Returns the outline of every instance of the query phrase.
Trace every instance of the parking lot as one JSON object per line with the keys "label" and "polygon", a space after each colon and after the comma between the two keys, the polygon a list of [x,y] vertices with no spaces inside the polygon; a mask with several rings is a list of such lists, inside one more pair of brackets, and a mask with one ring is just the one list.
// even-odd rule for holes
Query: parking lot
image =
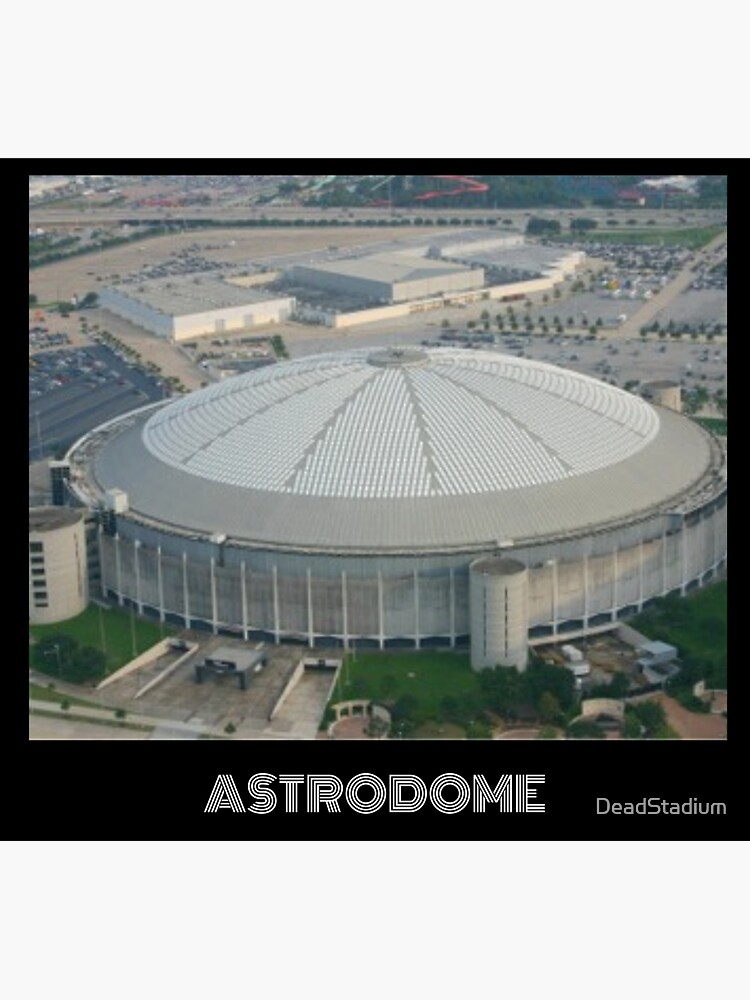
{"label": "parking lot", "polygon": [[156,381],[135,368],[106,347],[97,346],[38,352],[30,359],[29,382],[29,461],[59,453],[82,435],[107,420],[153,401],[163,398],[165,390]]}

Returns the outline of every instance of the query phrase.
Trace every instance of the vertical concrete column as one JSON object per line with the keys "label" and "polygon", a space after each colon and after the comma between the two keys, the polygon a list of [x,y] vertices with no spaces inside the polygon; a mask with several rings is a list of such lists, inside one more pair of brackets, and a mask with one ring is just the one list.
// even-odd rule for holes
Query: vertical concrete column
{"label": "vertical concrete column", "polygon": [[120,540],[119,533],[116,533],[114,538],[115,544],[115,556],[116,578],[117,598],[119,607],[123,605],[122,583],[121,574]]}
{"label": "vertical concrete column", "polygon": [[415,617],[415,648],[420,649],[420,612],[419,589],[419,576],[418,571],[415,567],[413,574],[414,582],[414,595]]}
{"label": "vertical concrete column", "polygon": [[210,578],[211,596],[212,618],[212,626],[213,634],[218,634],[218,628],[217,603],[215,573],[215,559],[213,555],[210,558]]}
{"label": "vertical concrete column", "polygon": [[141,599],[140,568],[139,553],[140,553],[141,543],[139,539],[135,539],[134,544],[134,560],[136,604],[140,615],[143,611],[143,607]]}
{"label": "vertical concrete column", "polygon": [[162,564],[162,551],[161,546],[157,546],[157,579],[159,610],[159,618],[161,623],[164,623],[165,619],[164,596],[163,587]]}
{"label": "vertical concrete column", "polygon": [[583,560],[584,594],[583,622],[584,632],[588,629],[589,606],[589,583],[588,560],[588,553],[584,553]]}
{"label": "vertical concrete column", "polygon": [[548,559],[545,564],[550,569],[550,619],[553,635],[557,634],[558,608],[558,589],[557,566],[557,559]]}
{"label": "vertical concrete column", "polygon": [[384,638],[384,618],[383,595],[383,589],[382,572],[378,570],[377,578],[378,596],[378,620],[379,642],[379,647],[382,651],[384,647],[385,636]]}
{"label": "vertical concrete column", "polygon": [[98,527],[98,546],[100,569],[100,581],[101,595],[104,599],[106,596],[105,564],[104,555],[104,532],[101,523]]}
{"label": "vertical concrete column", "polygon": [[688,531],[686,522],[683,518],[681,534],[682,569],[681,574],[682,578],[680,590],[683,596],[686,592],[686,586],[688,579],[688,554],[687,535]]}
{"label": "vertical concrete column", "polygon": [[639,580],[638,603],[638,610],[641,611],[643,607],[644,599],[644,544],[642,538],[639,542]]}
{"label": "vertical concrete column", "polygon": [[616,545],[613,551],[613,572],[612,595],[612,603],[611,620],[615,621],[617,618],[618,592],[618,574],[619,570],[618,563],[618,549]]}
{"label": "vertical concrete column", "polygon": [[311,570],[308,566],[306,573],[307,597],[307,609],[308,631],[308,642],[309,648],[313,648],[314,644],[314,633],[313,612],[312,595]]}
{"label": "vertical concrete column", "polygon": [[449,589],[450,611],[450,644],[451,648],[455,648],[456,644],[456,619],[455,596],[455,572],[453,566],[449,570]]}
{"label": "vertical concrete column", "polygon": [[186,628],[190,629],[191,625],[189,599],[188,576],[188,563],[187,552],[183,550],[182,559],[183,589],[183,616]]}
{"label": "vertical concrete column", "polygon": [[280,641],[280,622],[279,607],[278,584],[278,574],[277,567],[274,563],[272,570],[273,596],[274,618],[274,640],[277,645]]}
{"label": "vertical concrete column", "polygon": [[342,599],[343,634],[344,649],[348,651],[349,647],[348,609],[347,583],[346,572],[342,570],[341,575]]}
{"label": "vertical concrete column", "polygon": [[242,622],[243,640],[248,641],[248,625],[247,606],[246,583],[246,567],[245,562],[243,559],[240,564],[241,592],[241,604]]}

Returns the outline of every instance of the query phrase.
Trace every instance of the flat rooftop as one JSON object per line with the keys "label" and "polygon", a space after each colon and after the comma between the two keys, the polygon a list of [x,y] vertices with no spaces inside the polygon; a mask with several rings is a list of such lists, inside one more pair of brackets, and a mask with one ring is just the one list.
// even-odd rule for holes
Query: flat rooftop
{"label": "flat rooftop", "polygon": [[43,507],[29,509],[29,532],[38,532],[53,531],[60,528],[75,525],[83,516],[83,511],[57,507]]}
{"label": "flat rooftop", "polygon": [[241,287],[229,283],[220,276],[205,272],[194,276],[173,276],[145,281],[135,280],[112,286],[113,290],[166,315],[175,316],[187,315],[219,309],[277,300],[283,296],[260,287]]}
{"label": "flat rooftop", "polygon": [[225,646],[220,646],[212,651],[207,658],[213,661],[224,661],[234,663],[238,672],[245,671],[257,664],[267,653],[264,648],[247,649]]}
{"label": "flat rooftop", "polygon": [[483,266],[516,271],[542,273],[546,268],[555,267],[563,260],[575,253],[575,248],[545,246],[537,244],[526,244],[519,246],[496,247],[473,251],[469,243],[466,248],[460,252],[461,258]]}
{"label": "flat rooftop", "polygon": [[351,277],[393,283],[412,281],[471,271],[470,267],[448,261],[431,259],[409,255],[405,253],[380,253],[363,257],[317,262],[301,266],[314,270]]}

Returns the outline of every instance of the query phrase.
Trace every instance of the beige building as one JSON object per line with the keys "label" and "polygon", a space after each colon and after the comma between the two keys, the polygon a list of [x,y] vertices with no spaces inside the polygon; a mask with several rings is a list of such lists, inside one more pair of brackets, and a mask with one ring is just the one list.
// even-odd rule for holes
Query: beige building
{"label": "beige building", "polygon": [[46,624],[65,620],[83,612],[88,601],[86,549],[83,512],[61,507],[38,507],[29,509],[29,619],[31,624]]}
{"label": "beige building", "polygon": [[102,289],[100,296],[101,305],[113,313],[156,335],[177,342],[203,336],[217,335],[283,321],[293,314],[295,299],[256,287],[239,287],[211,274],[197,276],[173,276],[161,279],[123,284]]}

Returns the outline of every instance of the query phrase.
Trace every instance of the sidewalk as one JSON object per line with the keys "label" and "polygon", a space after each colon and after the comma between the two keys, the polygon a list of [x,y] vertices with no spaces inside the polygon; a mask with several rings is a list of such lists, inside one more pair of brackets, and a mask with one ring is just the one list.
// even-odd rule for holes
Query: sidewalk
{"label": "sidewalk", "polygon": [[35,710],[65,717],[75,717],[111,723],[122,722],[146,726],[153,728],[165,727],[171,730],[199,735],[224,736],[223,731],[204,724],[175,721],[127,712],[125,719],[117,719],[114,710],[101,708],[91,708],[82,706],[72,705],[66,711],[61,708],[60,703],[49,701],[44,701],[29,699],[29,708]]}

